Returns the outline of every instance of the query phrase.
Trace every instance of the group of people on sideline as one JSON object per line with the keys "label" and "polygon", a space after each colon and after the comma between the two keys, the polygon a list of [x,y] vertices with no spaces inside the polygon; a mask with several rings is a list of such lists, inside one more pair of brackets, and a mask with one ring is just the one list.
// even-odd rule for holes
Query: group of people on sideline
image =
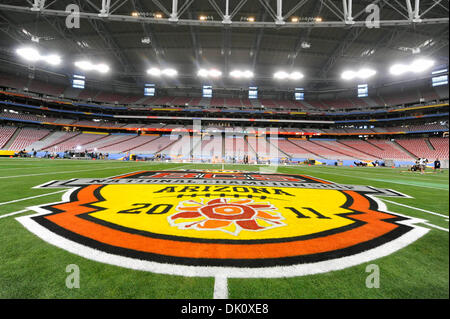
{"label": "group of people on sideline", "polygon": [[[420,171],[421,174],[425,174],[424,173],[429,162],[429,160],[425,158],[417,158],[414,166],[412,166],[411,171]],[[441,163],[438,157],[434,162],[433,165],[434,172],[440,172],[441,170]]]}

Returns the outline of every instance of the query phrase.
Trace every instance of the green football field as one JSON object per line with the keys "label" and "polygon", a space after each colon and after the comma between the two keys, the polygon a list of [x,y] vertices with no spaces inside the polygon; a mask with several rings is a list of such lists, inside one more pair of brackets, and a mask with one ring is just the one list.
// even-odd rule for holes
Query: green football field
{"label": "green football field", "polygon": [[[17,159],[1,158],[0,166],[0,298],[89,298],[212,299],[214,295],[215,278],[203,278],[166,275],[128,269],[89,260],[49,244],[30,232],[16,220],[17,217],[36,214],[27,207],[60,201],[66,189],[32,189],[36,186],[54,180],[67,180],[73,178],[98,178],[115,176],[143,170],[196,169],[221,169],[223,165],[175,164],[135,162],[50,160],[42,159]],[[427,234],[401,250],[382,258],[338,271],[333,271],[323,274],[289,278],[265,279],[228,279],[228,298],[252,299],[353,298],[449,298],[449,220],[449,174],[447,169],[442,173],[427,173],[423,175],[409,172],[404,169],[301,166],[281,166],[277,168],[277,173],[302,174],[342,184],[360,185],[393,189],[413,198],[383,198],[389,211],[425,220],[420,226],[431,229]],[[66,288],[66,266],[73,264],[78,265],[80,270],[80,289],[70,289]],[[366,266],[374,263],[380,268],[380,288],[366,288]],[[225,165],[224,169],[231,170],[259,171],[259,166]]]}

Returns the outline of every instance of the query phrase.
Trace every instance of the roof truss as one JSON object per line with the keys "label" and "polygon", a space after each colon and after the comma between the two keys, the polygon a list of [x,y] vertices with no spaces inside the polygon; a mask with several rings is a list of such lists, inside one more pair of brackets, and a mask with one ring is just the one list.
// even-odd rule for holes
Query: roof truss
{"label": "roof truss", "polygon": [[[242,0],[232,9],[228,0],[224,0],[219,3],[215,0],[207,0],[211,7],[220,17],[221,21],[211,20],[201,21],[184,16],[188,9],[196,0],[187,0],[180,6],[178,0],[171,0],[171,7],[169,11],[159,0],[152,0],[166,15],[171,14],[165,18],[157,18],[153,17],[124,15],[115,13],[118,9],[131,0],[101,0],[101,8],[89,0],[84,1],[90,6],[84,6],[80,12],[80,18],[94,20],[117,21],[146,24],[170,24],[206,27],[222,27],[226,24],[232,27],[247,28],[318,28],[329,27],[341,28],[349,26],[358,27],[366,27],[366,22],[363,18],[363,11],[353,15],[353,0],[342,0],[342,5],[337,5],[333,0],[301,0],[290,8],[285,8],[283,0],[276,0],[275,10],[266,0],[258,0],[259,5],[264,8],[273,21],[238,21],[232,20],[248,1]],[[438,0],[427,1],[415,0],[406,0],[406,6],[398,0],[376,0],[368,3],[378,5],[384,3],[399,14],[403,18],[392,20],[379,20],[380,27],[419,24],[426,24],[449,23],[449,17],[432,15],[433,9],[439,8],[448,12],[448,1]],[[313,1],[320,1],[326,9],[336,17],[336,21],[322,21],[292,22],[286,21],[307,3]],[[67,11],[52,8],[56,1],[34,0],[34,2],[23,0],[23,5],[14,5],[0,4],[0,10],[32,13],[39,12],[44,15],[67,16]]]}

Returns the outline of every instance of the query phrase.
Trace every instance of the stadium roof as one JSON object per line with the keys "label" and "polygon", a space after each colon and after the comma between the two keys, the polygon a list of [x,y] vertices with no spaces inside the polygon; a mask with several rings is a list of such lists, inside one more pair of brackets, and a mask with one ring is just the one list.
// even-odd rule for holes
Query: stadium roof
{"label": "stadium roof", "polygon": [[[50,52],[57,52],[63,56],[65,61],[75,61],[81,58],[107,62],[113,68],[109,77],[131,83],[157,82],[164,86],[181,86],[197,85],[203,82],[196,76],[200,67],[215,67],[227,74],[235,68],[254,70],[255,76],[254,80],[237,82],[225,77],[214,84],[221,87],[257,84],[261,86],[277,86],[272,74],[279,70],[299,70],[306,76],[302,81],[285,85],[318,89],[328,87],[339,80],[343,69],[369,65],[383,73],[389,64],[408,59],[413,55],[413,50],[419,48],[421,56],[431,57],[439,64],[448,65],[448,22],[449,2],[439,0],[411,0],[412,10],[409,13],[404,1],[322,0],[198,0],[145,0],[65,0],[51,1],[3,0],[0,6],[0,58],[4,61],[18,61],[14,52],[17,47],[30,42],[32,36],[39,38],[39,46]],[[149,78],[145,71],[152,66],[172,67],[178,70],[179,76],[166,82]],[[81,12],[80,28],[66,28],[66,9],[69,4],[77,4]],[[375,4],[380,8],[381,28],[368,28],[365,23],[369,14],[364,11],[369,4]],[[51,69],[55,72],[69,74],[73,73],[73,63],[65,63],[60,67]],[[344,2],[352,5],[352,15],[345,15]],[[228,2],[231,25],[226,18],[226,6]],[[418,14],[414,10],[416,1],[421,6]],[[33,5],[42,7],[37,12],[30,9]],[[179,2],[174,11],[174,2]],[[98,13],[106,13],[102,18]],[[420,16],[421,22],[415,20]]]}

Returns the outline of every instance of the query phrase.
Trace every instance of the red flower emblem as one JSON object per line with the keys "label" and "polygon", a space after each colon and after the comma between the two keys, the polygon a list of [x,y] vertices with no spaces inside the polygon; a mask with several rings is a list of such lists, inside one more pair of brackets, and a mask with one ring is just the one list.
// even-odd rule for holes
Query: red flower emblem
{"label": "red flower emblem", "polygon": [[[241,230],[256,231],[267,230],[275,227],[286,226],[280,221],[284,219],[279,213],[273,211],[277,208],[272,205],[264,203],[255,203],[250,199],[232,201],[226,198],[210,200],[206,205],[192,200],[181,203],[177,208],[180,212],[173,215],[168,218],[170,224],[181,229],[212,230],[220,230],[237,236]],[[231,232],[229,226],[233,225],[235,230]],[[196,203],[199,206],[188,206]]]}

